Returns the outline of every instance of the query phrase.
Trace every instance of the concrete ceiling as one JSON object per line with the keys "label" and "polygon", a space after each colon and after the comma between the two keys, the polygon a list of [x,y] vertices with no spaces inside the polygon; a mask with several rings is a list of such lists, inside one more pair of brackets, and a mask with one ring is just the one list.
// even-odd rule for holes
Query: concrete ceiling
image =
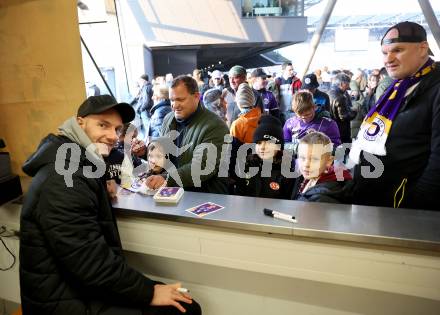
{"label": "concrete ceiling", "polygon": [[209,70],[218,69],[223,70],[228,69],[234,65],[239,64],[248,68],[252,68],[266,66],[271,66],[275,64],[280,64],[286,60],[279,56],[260,56],[263,54],[267,53],[284,46],[293,44],[290,42],[274,42],[270,43],[245,43],[208,45],[186,46],[174,46],[151,48],[155,52],[165,51],[190,50],[197,50],[197,67],[203,69]]}

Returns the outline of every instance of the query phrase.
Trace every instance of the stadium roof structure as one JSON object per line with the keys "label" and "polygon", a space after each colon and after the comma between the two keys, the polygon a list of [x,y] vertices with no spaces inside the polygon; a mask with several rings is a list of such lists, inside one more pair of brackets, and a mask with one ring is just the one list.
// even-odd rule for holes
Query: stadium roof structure
{"label": "stadium roof structure", "polygon": [[[406,13],[404,14],[383,14],[369,15],[347,16],[331,16],[327,25],[327,28],[333,28],[342,26],[361,27],[387,27],[395,24],[401,21],[410,21],[426,25],[425,19],[423,13]],[[308,27],[315,27],[319,24],[320,17],[308,17]],[[437,19],[440,19],[440,12],[436,12]]]}
{"label": "stadium roof structure", "polygon": [[[419,4],[417,0],[358,0],[339,0],[337,1],[327,25],[327,29],[342,27],[356,27],[379,28],[391,26],[401,21],[412,21],[426,26],[426,21]],[[308,17],[307,23],[309,28],[316,28],[318,25],[327,2],[322,0],[304,0],[304,15]],[[430,1],[431,5],[438,20],[440,20],[440,1]]]}

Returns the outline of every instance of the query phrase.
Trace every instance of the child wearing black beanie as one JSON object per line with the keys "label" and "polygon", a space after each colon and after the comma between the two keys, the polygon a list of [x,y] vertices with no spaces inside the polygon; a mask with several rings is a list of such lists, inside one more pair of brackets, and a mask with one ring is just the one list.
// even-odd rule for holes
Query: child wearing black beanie
{"label": "child wearing black beanie", "polygon": [[[253,135],[253,141],[255,144],[255,154],[248,154],[245,161],[241,163],[237,160],[236,188],[235,192],[237,195],[259,197],[282,199],[292,199],[293,189],[295,178],[287,178],[281,173],[283,151],[284,143],[282,126],[280,120],[273,116],[269,115],[262,115]],[[285,166],[290,172],[292,166],[292,162],[288,160],[289,164]]]}

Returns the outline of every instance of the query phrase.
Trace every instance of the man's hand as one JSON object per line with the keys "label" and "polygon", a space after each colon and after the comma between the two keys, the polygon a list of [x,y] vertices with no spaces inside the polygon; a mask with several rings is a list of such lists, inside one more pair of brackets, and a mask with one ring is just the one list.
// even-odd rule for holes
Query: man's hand
{"label": "man's hand", "polygon": [[117,199],[117,186],[115,180],[108,180],[106,181],[107,191],[109,195],[111,200],[114,201]]}
{"label": "man's hand", "polygon": [[145,156],[147,150],[147,146],[144,141],[140,140],[135,138],[135,139],[132,140],[131,146],[131,150],[132,154],[138,157],[142,157],[141,158]]}
{"label": "man's hand", "polygon": [[145,183],[147,187],[154,190],[159,188],[163,186],[165,182],[165,180],[162,176],[158,175],[151,175],[145,179]]}
{"label": "man's hand", "polygon": [[181,287],[180,283],[170,285],[166,285],[156,284],[154,287],[154,294],[150,304],[152,306],[173,306],[177,308],[181,312],[185,313],[186,311],[179,302],[184,302],[188,304],[192,304],[192,298],[189,294],[185,293],[181,293],[176,290]]}

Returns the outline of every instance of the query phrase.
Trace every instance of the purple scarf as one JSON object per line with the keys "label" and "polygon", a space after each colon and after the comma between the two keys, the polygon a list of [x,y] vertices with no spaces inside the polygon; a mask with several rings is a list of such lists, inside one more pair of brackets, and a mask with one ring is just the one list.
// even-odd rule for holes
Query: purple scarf
{"label": "purple scarf", "polygon": [[379,99],[375,106],[370,109],[361,126],[356,139],[353,143],[350,153],[350,158],[355,164],[359,163],[359,156],[362,151],[381,156],[386,156],[386,150],[385,144],[394,120],[400,108],[404,102],[408,89],[418,83],[426,75],[431,72],[435,65],[433,59],[429,59],[413,76],[398,80],[395,80]]}
{"label": "purple scarf", "polygon": [[365,120],[366,119],[372,116],[376,112],[380,115],[392,121],[393,121],[398,112],[400,107],[404,100],[407,89],[420,81],[422,77],[429,73],[434,67],[434,62],[430,57],[427,62],[418,70],[416,74],[410,77],[404,78],[406,79],[395,80],[379,99],[375,107],[372,107],[366,116]]}

